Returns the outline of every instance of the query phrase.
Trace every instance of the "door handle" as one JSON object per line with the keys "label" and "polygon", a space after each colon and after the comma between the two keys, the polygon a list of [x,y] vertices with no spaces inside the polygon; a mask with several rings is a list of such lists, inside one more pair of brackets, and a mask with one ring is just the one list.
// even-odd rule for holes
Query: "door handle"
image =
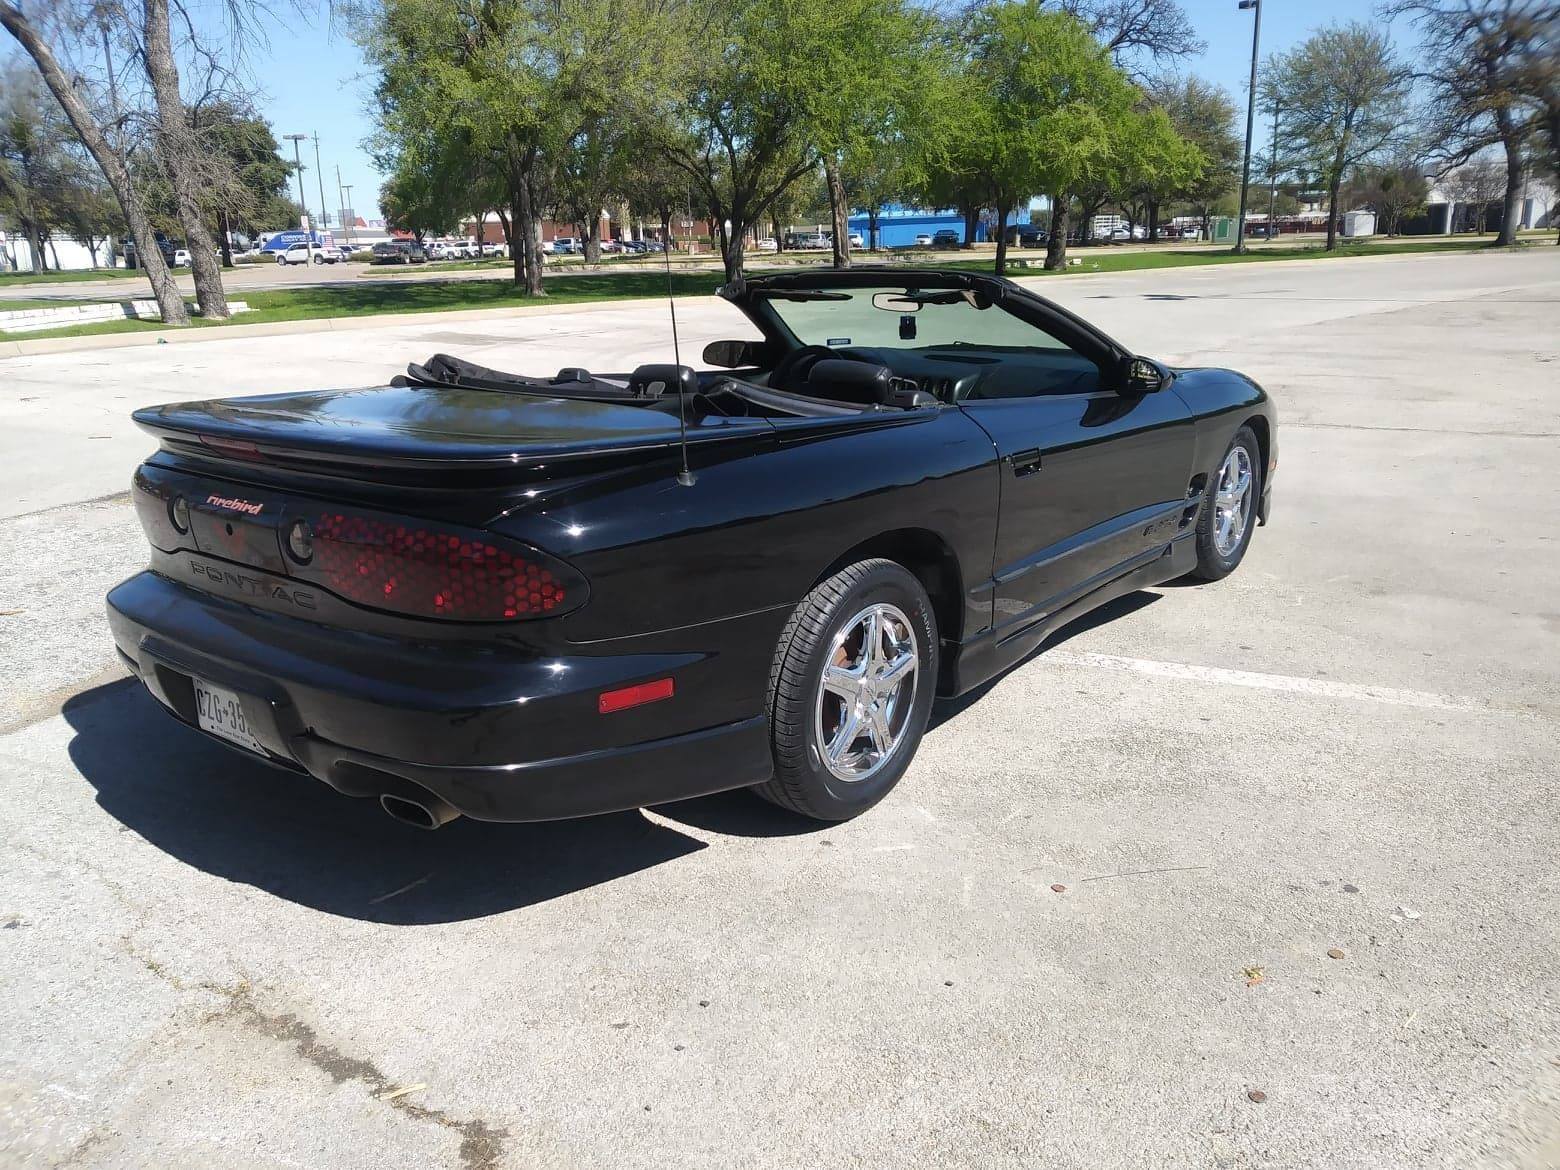
{"label": "door handle", "polygon": [[1034,448],[1009,455],[1008,460],[1015,476],[1024,476],[1039,471],[1041,467],[1041,452],[1039,448]]}

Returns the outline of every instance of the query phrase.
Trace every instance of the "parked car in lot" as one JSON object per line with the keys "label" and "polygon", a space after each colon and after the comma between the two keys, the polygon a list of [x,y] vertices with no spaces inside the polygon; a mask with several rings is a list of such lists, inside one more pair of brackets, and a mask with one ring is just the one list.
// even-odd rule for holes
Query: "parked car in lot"
{"label": "parked car in lot", "polygon": [[932,233],[923,233],[916,234],[914,242],[914,246],[919,247],[931,247],[934,239]]}
{"label": "parked car in lot", "polygon": [[1015,246],[1029,248],[1044,246],[1048,238],[1048,232],[1037,225],[1029,224],[1011,225],[1008,230],[1008,243]]}
{"label": "parked car in lot", "polygon": [[189,250],[182,248],[174,249],[172,267],[189,267],[191,264],[191,256]]}
{"label": "parked car in lot", "polygon": [[423,246],[414,240],[394,240],[377,243],[372,247],[371,264],[400,264],[423,263],[428,259]]}
{"label": "parked car in lot", "polygon": [[[1226,369],[1168,369],[1021,286],[981,273],[860,269],[754,276],[722,292],[762,339],[710,343],[702,371],[663,362],[602,376],[572,366],[551,377],[508,374],[439,355],[383,386],[151,406],[133,417],[160,445],[135,474],[131,499],[151,545],[149,566],[108,594],[109,623],[120,657],[170,713],[251,757],[371,798],[398,819],[432,829],[463,813],[486,820],[537,820],[627,809],[740,786],[820,821],[852,818],[885,797],[911,764],[936,697],[965,694],[1029,655],[1057,629],[1123,594],[1175,578],[1220,579],[1236,569],[1269,511],[1277,448],[1275,408],[1255,381]],[[121,750],[157,752],[155,727]]]}
{"label": "parked car in lot", "polygon": [[276,262],[280,265],[308,264],[311,260],[316,264],[333,264],[339,262],[342,258],[339,252],[330,246],[316,244],[311,246],[308,242],[297,242],[276,253]]}
{"label": "parked car in lot", "polygon": [[755,246],[757,251],[763,253],[773,253],[778,251],[778,243],[776,239],[772,237],[760,238]]}
{"label": "parked car in lot", "polygon": [[849,232],[848,239],[849,245],[853,248],[863,248],[866,246],[864,237],[862,233],[858,231]]}
{"label": "parked car in lot", "polygon": [[961,240],[960,233],[953,229],[939,229],[932,237],[931,246],[940,249],[957,248],[961,246]]}
{"label": "parked car in lot", "polygon": [[553,252],[560,255],[571,255],[583,251],[582,243],[576,237],[557,237],[553,242]]}

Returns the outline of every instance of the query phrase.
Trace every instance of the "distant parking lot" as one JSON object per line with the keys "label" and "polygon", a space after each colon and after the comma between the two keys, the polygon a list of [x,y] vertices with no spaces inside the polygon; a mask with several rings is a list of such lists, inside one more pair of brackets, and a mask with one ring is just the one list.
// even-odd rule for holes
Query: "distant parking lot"
{"label": "distant parking lot", "polygon": [[[102,616],[102,593],[144,559],[123,486],[149,443],[125,419],[132,405],[220,393],[374,383],[439,349],[509,369],[622,368],[668,354],[664,304],[0,360],[0,531],[13,554],[0,565],[0,983],[0,1164],[47,1166],[841,1166],[1542,1168],[1560,1164],[1560,1044],[1555,793],[1560,782],[1560,337],[1560,248],[1520,255],[1428,256],[1147,272],[1052,281],[1042,290],[1148,355],[1246,370],[1274,393],[1281,421],[1276,507],[1239,574],[1218,585],[1145,590],[1062,632],[1050,648],[975,696],[940,707],[911,772],[887,802],[859,821],[822,829],[737,794],[578,822],[500,827],[464,821],[423,836],[316,784],[256,767],[175,724],[119,675]],[[704,299],[680,312],[685,353],[730,329],[725,307]]]}

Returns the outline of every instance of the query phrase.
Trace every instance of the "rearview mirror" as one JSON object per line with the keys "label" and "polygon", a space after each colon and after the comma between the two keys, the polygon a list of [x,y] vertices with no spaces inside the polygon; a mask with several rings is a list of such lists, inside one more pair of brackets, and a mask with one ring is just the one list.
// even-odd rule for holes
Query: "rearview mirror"
{"label": "rearview mirror", "polygon": [[703,360],[707,365],[729,369],[759,364],[758,346],[755,342],[736,340],[723,340],[709,343],[704,349],[702,355]]}
{"label": "rearview mirror", "polygon": [[1139,356],[1132,356],[1122,360],[1119,388],[1123,393],[1139,394],[1159,391],[1170,385],[1174,377],[1167,368],[1153,359]]}

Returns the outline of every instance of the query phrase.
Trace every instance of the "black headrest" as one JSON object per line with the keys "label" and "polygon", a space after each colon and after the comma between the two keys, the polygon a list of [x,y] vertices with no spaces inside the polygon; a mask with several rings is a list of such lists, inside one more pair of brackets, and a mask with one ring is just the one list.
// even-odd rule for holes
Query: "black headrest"
{"label": "black headrest", "polygon": [[657,398],[667,393],[695,394],[698,387],[697,376],[693,368],[669,363],[645,364],[635,369],[629,378],[629,390],[634,397]]}
{"label": "black headrest", "polygon": [[870,405],[885,405],[892,399],[891,372],[888,367],[871,363],[845,359],[824,359],[815,363],[808,372],[807,389],[811,395],[829,400]]}

